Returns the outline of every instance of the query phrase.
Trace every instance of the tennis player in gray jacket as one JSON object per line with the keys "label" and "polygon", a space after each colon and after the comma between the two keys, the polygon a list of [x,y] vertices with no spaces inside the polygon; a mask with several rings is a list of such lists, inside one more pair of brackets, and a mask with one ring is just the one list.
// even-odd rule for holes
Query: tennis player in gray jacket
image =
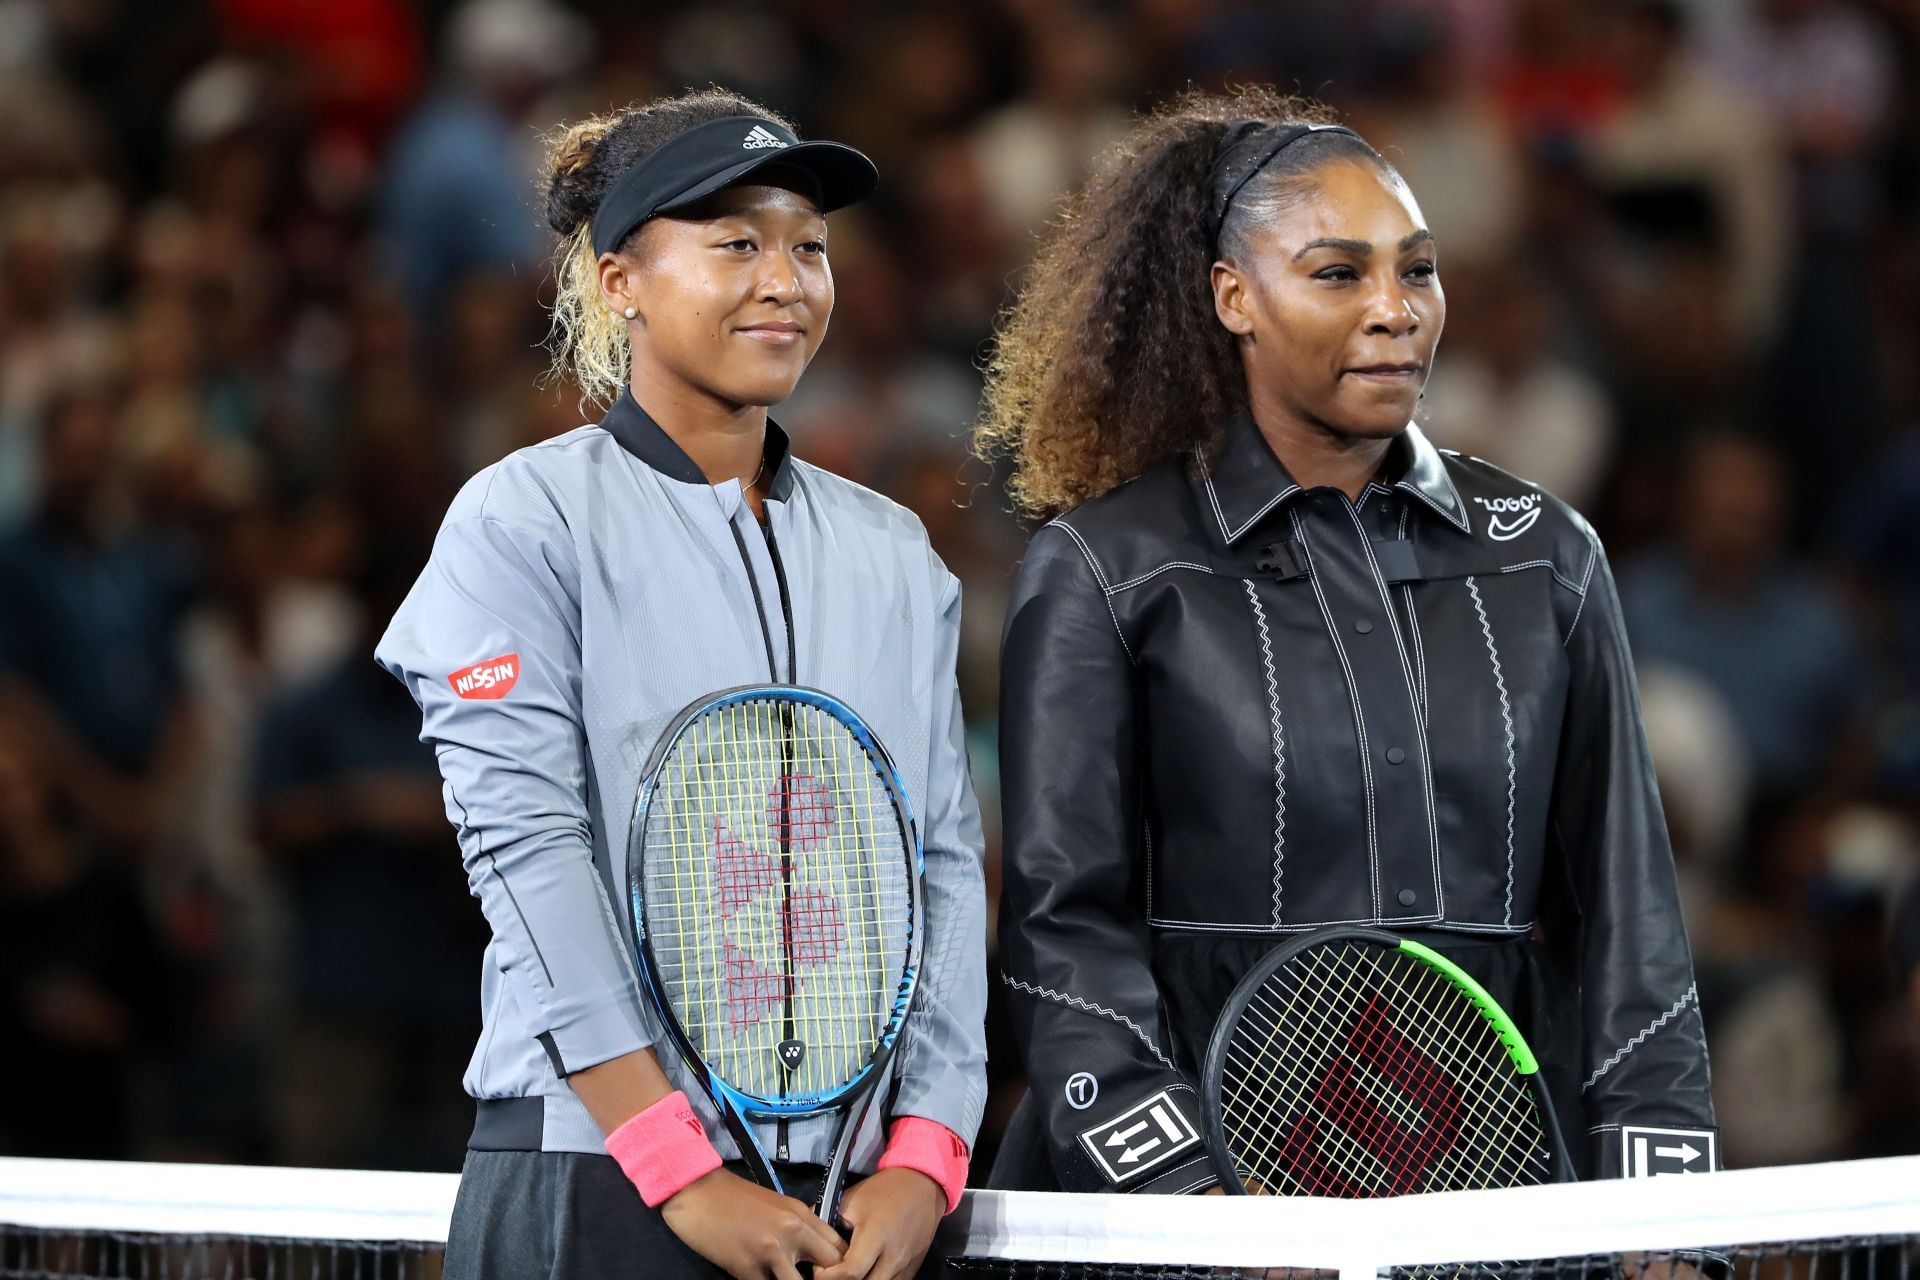
{"label": "tennis player in gray jacket", "polygon": [[[553,145],[546,212],[562,245],[555,321],[563,370],[608,409],[604,420],[515,453],[471,479],[449,509],[429,563],[379,644],[377,658],[419,701],[470,882],[494,931],[482,975],[483,1032],[464,1081],[479,1108],[448,1245],[448,1277],[775,1276],[794,1280],[806,1261],[820,1280],[888,1280],[918,1269],[939,1216],[956,1204],[984,1100],[984,905],[981,826],[968,775],[955,677],[960,594],[914,515],[885,498],[796,459],[765,407],[788,396],[824,336],[833,300],[824,213],[867,195],[877,178],[866,156],[838,144],[799,141],[785,122],[755,103],[712,89],[577,123]],[[927,941],[917,996],[894,1057],[894,1078],[853,1149],[857,1182],[841,1202],[847,1238],[803,1204],[716,1166],[739,1153],[662,1038],[641,997],[619,892],[629,816],[646,757],[676,711],[706,692],[763,681],[817,686],[850,703],[890,748],[918,816],[924,852]],[[776,1153],[789,1188],[829,1156],[837,1117],[788,1121]]]}

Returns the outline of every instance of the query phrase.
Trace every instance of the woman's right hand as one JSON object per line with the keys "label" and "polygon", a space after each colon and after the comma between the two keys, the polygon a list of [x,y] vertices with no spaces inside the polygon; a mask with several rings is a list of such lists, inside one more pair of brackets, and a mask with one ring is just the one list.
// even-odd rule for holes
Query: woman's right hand
{"label": "woman's right hand", "polygon": [[845,1245],[839,1235],[803,1203],[760,1186],[721,1168],[704,1175],[670,1197],[661,1208],[665,1222],[683,1243],[737,1280],[801,1280],[800,1261],[828,1266],[841,1260]]}

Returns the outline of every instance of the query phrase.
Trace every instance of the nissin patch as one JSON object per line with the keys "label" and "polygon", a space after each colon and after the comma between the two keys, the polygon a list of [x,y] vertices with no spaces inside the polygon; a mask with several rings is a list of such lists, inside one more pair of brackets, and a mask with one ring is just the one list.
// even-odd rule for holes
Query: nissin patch
{"label": "nissin patch", "polygon": [[517,652],[485,660],[449,675],[449,683],[459,697],[471,700],[497,700],[503,698],[516,684],[520,664]]}

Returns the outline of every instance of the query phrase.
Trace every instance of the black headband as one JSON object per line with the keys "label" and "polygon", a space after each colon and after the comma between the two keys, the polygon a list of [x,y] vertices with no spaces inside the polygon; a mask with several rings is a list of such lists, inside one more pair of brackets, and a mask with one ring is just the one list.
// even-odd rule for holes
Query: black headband
{"label": "black headband", "polygon": [[763,167],[774,166],[795,171],[807,180],[809,193],[822,213],[848,205],[870,194],[878,183],[877,170],[869,158],[851,147],[824,141],[801,141],[790,130],[773,121],[748,115],[711,120],[688,129],[650,151],[615,180],[592,217],[592,238],[596,254],[616,250],[634,228],[658,214],[695,202],[735,183]]}
{"label": "black headband", "polygon": [[1233,201],[1243,187],[1284,149],[1310,134],[1328,132],[1341,133],[1367,144],[1354,131],[1343,126],[1303,124],[1280,126],[1252,119],[1230,126],[1217,148],[1209,182],[1213,208],[1212,241],[1216,246]]}

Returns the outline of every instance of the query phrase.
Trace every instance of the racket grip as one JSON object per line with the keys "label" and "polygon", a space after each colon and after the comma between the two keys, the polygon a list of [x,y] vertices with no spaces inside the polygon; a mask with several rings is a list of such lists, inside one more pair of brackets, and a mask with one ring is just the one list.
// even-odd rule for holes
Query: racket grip
{"label": "racket grip", "polygon": [[606,1149],[638,1191],[644,1203],[655,1209],[695,1180],[720,1167],[723,1160],[707,1136],[685,1093],[677,1090],[635,1114],[605,1138]]}
{"label": "racket grip", "polygon": [[952,1212],[959,1205],[967,1177],[969,1152],[964,1141],[938,1122],[915,1116],[901,1116],[891,1122],[887,1146],[876,1167],[880,1169],[903,1167],[925,1174],[939,1186],[946,1198],[946,1212]]}

